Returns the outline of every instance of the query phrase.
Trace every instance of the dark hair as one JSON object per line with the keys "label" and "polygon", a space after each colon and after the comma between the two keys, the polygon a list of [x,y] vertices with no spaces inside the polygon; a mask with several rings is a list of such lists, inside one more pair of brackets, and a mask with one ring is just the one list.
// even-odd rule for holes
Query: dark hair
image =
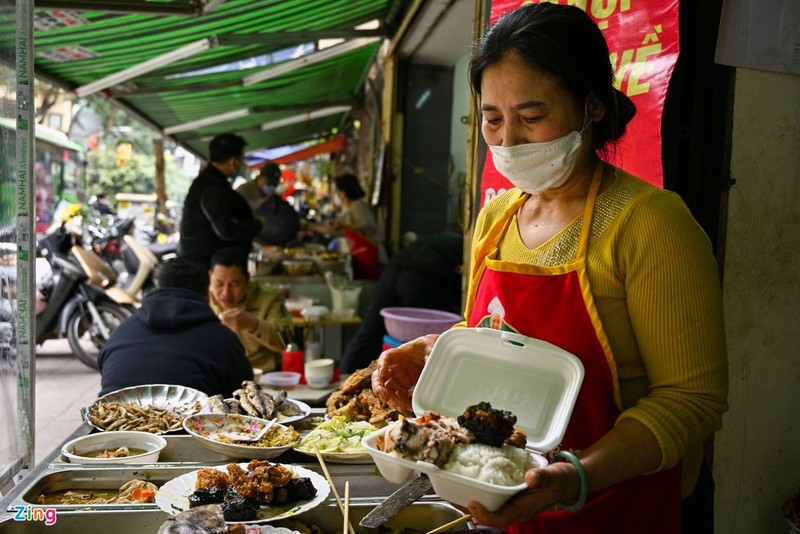
{"label": "dark hair", "polygon": [[215,136],[209,144],[210,159],[212,162],[223,163],[234,157],[241,157],[244,153],[244,148],[247,143],[243,138],[235,134],[229,133],[226,133]]}
{"label": "dark hair", "polygon": [[247,263],[248,252],[246,249],[238,247],[227,247],[218,250],[213,255],[210,262],[210,267],[213,271],[214,266],[219,265],[225,267],[237,267],[241,270],[245,277],[249,277],[249,273]]}
{"label": "dark hair", "polygon": [[352,174],[346,173],[335,178],[334,181],[335,187],[343,192],[348,199],[355,200],[365,197],[366,193],[361,186],[357,177]]}
{"label": "dark hair", "polygon": [[516,54],[530,66],[551,76],[570,94],[581,107],[589,94],[593,94],[605,107],[605,115],[600,121],[592,122],[593,149],[608,152],[607,145],[616,141],[624,134],[627,125],[635,114],[635,106],[628,97],[613,87],[614,74],[609,57],[608,45],[601,31],[592,19],[582,9],[572,6],[542,3],[524,5],[505,14],[486,32],[476,47],[469,65],[470,83],[475,93],[480,94],[483,71],[487,68],[499,62],[511,54]]}
{"label": "dark hair", "polygon": [[275,163],[269,162],[262,167],[260,172],[260,176],[266,178],[266,185],[277,185],[280,181],[282,174],[279,166]]}
{"label": "dark hair", "polygon": [[180,258],[161,264],[158,269],[158,275],[157,282],[159,288],[178,288],[190,290],[200,295],[207,295],[209,287],[209,279],[207,270],[204,265],[198,262],[182,258]]}

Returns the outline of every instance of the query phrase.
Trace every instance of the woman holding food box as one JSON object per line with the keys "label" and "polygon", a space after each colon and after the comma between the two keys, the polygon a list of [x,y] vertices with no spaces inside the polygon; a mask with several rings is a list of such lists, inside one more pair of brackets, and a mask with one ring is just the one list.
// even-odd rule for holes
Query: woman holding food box
{"label": "woman holding food box", "polygon": [[[516,186],[487,203],[478,216],[472,246],[471,276],[463,326],[489,326],[495,309],[503,309],[502,328],[553,343],[582,359],[585,377],[562,443],[548,455],[558,461],[526,473],[527,488],[494,513],[473,502],[468,509],[480,524],[505,527],[511,532],[707,532],[713,517],[713,495],[699,487],[710,486],[710,474],[703,462],[702,444],[721,424],[721,416],[727,409],[727,365],[720,285],[710,242],[677,194],[656,188],[601,160],[610,154],[636,111],[631,101],[614,87],[608,47],[598,27],[584,11],[574,7],[543,3],[521,7],[500,18],[479,43],[470,65],[470,82],[480,100],[483,136],[492,153],[496,169]],[[373,376],[373,390],[393,406],[411,413],[411,390],[437,337],[427,336],[383,353]]]}

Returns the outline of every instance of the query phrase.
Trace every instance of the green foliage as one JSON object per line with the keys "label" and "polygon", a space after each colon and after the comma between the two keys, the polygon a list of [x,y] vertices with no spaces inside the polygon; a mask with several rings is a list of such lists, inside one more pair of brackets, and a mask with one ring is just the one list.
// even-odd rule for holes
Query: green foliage
{"label": "green foliage", "polygon": [[[134,148],[132,155],[123,165],[117,165],[117,155],[114,147],[102,143],[96,150],[88,152],[88,188],[87,192],[88,196],[106,193],[113,199],[117,193],[130,193],[147,194],[155,192],[154,176],[155,170],[155,156],[151,153],[141,153]],[[190,181],[181,168],[176,165],[170,153],[165,153],[165,177],[168,199],[182,202],[189,187]]]}
{"label": "green foliage", "polygon": [[[106,127],[106,131],[100,134],[100,142],[97,150],[88,152],[88,196],[104,192],[112,197],[119,192],[145,194],[154,193],[155,157],[153,153],[154,144],[160,134],[131,117],[123,110],[114,107],[108,99],[98,96],[91,96],[83,104],[91,106]],[[175,162],[170,152],[165,150],[165,177],[167,198],[182,203],[190,184],[190,179]],[[130,143],[132,147],[132,156],[122,165],[117,165],[115,147],[121,143]],[[169,140],[164,140],[169,146],[173,143]]]}
{"label": "green foliage", "polygon": [[165,153],[165,176],[167,199],[173,200],[182,204],[190,186],[191,180],[179,166],[175,164],[171,153]]}
{"label": "green foliage", "polygon": [[107,145],[100,145],[97,149],[88,153],[88,195],[95,195],[105,193],[111,196],[121,192],[130,193],[154,193],[153,175],[155,168],[155,156],[142,154],[134,151],[130,159],[123,165],[117,166],[115,149]]}
{"label": "green foliage", "polygon": [[151,153],[153,144],[160,134],[129,115],[124,110],[117,108],[106,98],[99,95],[93,95],[86,99],[85,104],[89,105],[98,116],[105,127],[105,132],[100,134],[100,143],[113,146],[125,141],[133,145],[133,152],[144,153]]}
{"label": "green foliage", "polygon": [[0,182],[0,226],[6,227],[14,223],[17,214],[16,209],[16,188],[14,183],[9,181]]}

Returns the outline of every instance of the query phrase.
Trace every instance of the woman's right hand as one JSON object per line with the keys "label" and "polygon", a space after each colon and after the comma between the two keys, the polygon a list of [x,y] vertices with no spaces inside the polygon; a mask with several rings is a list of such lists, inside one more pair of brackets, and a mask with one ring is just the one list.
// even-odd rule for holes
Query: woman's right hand
{"label": "woman's right hand", "polygon": [[372,389],[374,393],[391,407],[406,415],[413,415],[412,398],[411,388],[416,385],[426,360],[439,336],[438,334],[430,334],[413,340],[395,348],[384,351],[378,359],[377,368],[372,375]]}

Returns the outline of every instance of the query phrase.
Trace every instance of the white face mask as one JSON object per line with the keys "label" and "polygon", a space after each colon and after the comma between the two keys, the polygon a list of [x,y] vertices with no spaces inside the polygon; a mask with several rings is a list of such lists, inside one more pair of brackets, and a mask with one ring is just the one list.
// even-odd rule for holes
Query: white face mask
{"label": "white face mask", "polygon": [[495,166],[497,170],[517,187],[526,193],[537,194],[554,187],[562,185],[570,175],[576,162],[581,146],[583,131],[587,128],[591,121],[587,120],[581,131],[574,130],[565,136],[548,142],[530,143],[507,147],[496,145],[489,147],[492,152]]}

